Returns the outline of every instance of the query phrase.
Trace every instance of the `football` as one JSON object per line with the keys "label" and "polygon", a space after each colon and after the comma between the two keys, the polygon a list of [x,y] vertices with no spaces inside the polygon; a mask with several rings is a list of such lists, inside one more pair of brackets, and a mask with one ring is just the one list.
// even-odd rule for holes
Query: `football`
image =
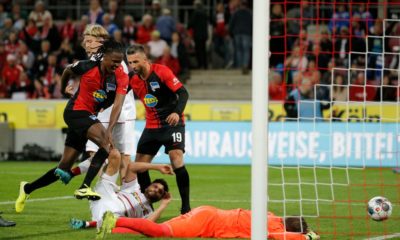
{"label": "football", "polygon": [[368,213],[371,218],[376,221],[381,221],[385,220],[389,218],[392,212],[392,205],[390,201],[386,198],[381,196],[376,196],[369,200],[367,208]]}

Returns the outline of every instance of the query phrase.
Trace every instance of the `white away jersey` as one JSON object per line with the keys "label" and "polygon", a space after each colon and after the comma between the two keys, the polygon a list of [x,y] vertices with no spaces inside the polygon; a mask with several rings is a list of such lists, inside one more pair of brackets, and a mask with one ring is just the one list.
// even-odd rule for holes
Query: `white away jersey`
{"label": "white away jersey", "polygon": [[117,193],[118,199],[120,199],[124,205],[126,211],[124,215],[131,218],[147,218],[153,211],[150,204],[143,193],[140,191],[140,187],[137,180],[138,179],[134,180],[134,184],[128,189],[121,189],[121,191]]}

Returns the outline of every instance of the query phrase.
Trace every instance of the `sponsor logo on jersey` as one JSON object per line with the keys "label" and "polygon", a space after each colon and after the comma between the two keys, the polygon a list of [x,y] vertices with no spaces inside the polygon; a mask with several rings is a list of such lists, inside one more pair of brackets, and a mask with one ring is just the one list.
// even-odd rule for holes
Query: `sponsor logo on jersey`
{"label": "sponsor logo on jersey", "polygon": [[115,91],[116,89],[116,85],[112,83],[106,83],[106,90],[107,92],[111,91]]}
{"label": "sponsor logo on jersey", "polygon": [[173,85],[177,85],[179,82],[179,80],[175,77],[173,80]]}
{"label": "sponsor logo on jersey", "polygon": [[151,94],[146,94],[143,100],[146,106],[151,107],[155,107],[157,104],[158,103],[158,99],[156,97]]}
{"label": "sponsor logo on jersey", "polygon": [[90,115],[89,118],[91,118],[94,122],[97,118],[97,116],[96,115]]}
{"label": "sponsor logo on jersey", "polygon": [[98,103],[104,102],[107,97],[106,92],[104,90],[100,89],[101,90],[98,90],[94,92],[93,91],[93,96],[96,102],[100,102]]}
{"label": "sponsor logo on jersey", "polygon": [[150,86],[153,92],[157,89],[161,87],[160,86],[158,82],[150,82]]}

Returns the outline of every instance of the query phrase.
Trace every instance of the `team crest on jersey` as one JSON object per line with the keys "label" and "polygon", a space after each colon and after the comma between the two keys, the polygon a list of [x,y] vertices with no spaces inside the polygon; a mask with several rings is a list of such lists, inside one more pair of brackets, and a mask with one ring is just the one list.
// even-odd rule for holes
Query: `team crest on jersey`
{"label": "team crest on jersey", "polygon": [[116,89],[116,84],[110,83],[106,83],[106,90],[107,92],[111,91],[115,91]]}
{"label": "team crest on jersey", "polygon": [[152,91],[154,92],[156,89],[160,88],[160,86],[158,82],[150,82],[150,86]]}
{"label": "team crest on jersey", "polygon": [[100,89],[101,90],[98,90],[94,92],[93,91],[93,96],[96,102],[100,102],[98,103],[104,102],[107,97],[106,92],[104,90]]}
{"label": "team crest on jersey", "polygon": [[154,96],[151,94],[146,94],[143,100],[146,106],[149,107],[155,107],[157,104],[158,103],[158,99]]}
{"label": "team crest on jersey", "polygon": [[179,82],[179,80],[175,77],[173,80],[173,84],[174,86],[178,84]]}

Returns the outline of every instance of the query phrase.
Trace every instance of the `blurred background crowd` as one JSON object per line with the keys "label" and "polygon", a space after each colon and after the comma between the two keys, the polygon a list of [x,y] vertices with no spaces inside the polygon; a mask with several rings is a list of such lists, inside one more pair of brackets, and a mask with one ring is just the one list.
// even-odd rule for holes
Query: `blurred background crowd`
{"label": "blurred background crowd", "polygon": [[[252,0],[114,0],[104,1],[96,0],[52,1],[6,1],[0,1],[0,98],[11,98],[15,99],[62,98],[60,91],[60,76],[65,66],[77,60],[86,58],[85,50],[81,47],[82,34],[87,24],[102,24],[114,39],[126,45],[137,43],[145,45],[150,58],[155,62],[168,65],[183,82],[190,81],[190,69],[239,69],[245,76],[251,70],[252,32]],[[400,96],[398,84],[400,64],[399,58],[400,42],[395,36],[400,35],[400,22],[390,21],[384,19],[397,19],[398,14],[382,7],[389,5],[375,4],[378,0],[360,1],[350,5],[345,1],[316,1],[297,0],[289,2],[276,0],[271,2],[269,94],[270,100],[283,101],[290,99],[297,101],[296,95],[303,99],[315,99],[333,101],[398,101]],[[399,8],[399,4],[391,9]]]}

